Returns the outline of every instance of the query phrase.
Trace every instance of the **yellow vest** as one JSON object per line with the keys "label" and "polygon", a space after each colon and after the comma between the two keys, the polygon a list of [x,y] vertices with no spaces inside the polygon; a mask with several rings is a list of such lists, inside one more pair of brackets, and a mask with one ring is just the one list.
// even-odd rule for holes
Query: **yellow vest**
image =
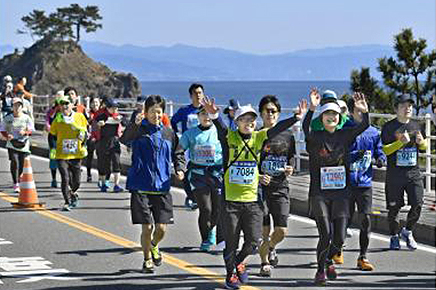
{"label": "yellow vest", "polygon": [[79,133],[82,131],[86,130],[87,121],[84,115],[80,113],[73,113],[73,121],[68,124],[64,122],[62,117],[59,112],[54,121],[52,122],[50,130],[50,134],[54,135],[57,139],[56,146],[56,159],[63,159],[67,160],[72,159],[81,159],[87,156],[86,141],[82,141],[78,139]]}
{"label": "yellow vest", "polygon": [[226,201],[246,202],[254,202],[258,200],[258,187],[259,179],[258,162],[260,158],[260,153],[264,142],[267,138],[267,130],[253,132],[251,138],[245,141],[252,152],[247,148],[238,131],[229,131],[227,135],[227,141],[229,148],[229,160],[227,166],[231,166],[226,171],[224,178],[225,190],[225,197]]}

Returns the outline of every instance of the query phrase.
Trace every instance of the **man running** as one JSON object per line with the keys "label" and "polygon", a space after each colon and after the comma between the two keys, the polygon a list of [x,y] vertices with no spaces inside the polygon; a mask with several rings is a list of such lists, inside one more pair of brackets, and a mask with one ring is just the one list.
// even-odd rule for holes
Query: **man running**
{"label": "man running", "polygon": [[[420,217],[423,202],[424,188],[422,175],[419,168],[419,152],[427,150],[427,142],[425,135],[417,121],[412,120],[414,100],[410,95],[404,94],[397,97],[395,101],[396,118],[383,125],[381,135],[383,146],[383,150],[387,156],[387,166],[385,186],[385,190],[388,213],[389,230],[391,235],[390,244],[390,250],[400,250],[400,236],[406,242],[407,246],[410,250],[417,250],[417,244],[413,236],[413,230]],[[407,194],[408,203],[411,207],[408,213],[405,227],[401,229],[399,221],[399,213],[401,208],[405,205],[404,198],[404,190]]]}

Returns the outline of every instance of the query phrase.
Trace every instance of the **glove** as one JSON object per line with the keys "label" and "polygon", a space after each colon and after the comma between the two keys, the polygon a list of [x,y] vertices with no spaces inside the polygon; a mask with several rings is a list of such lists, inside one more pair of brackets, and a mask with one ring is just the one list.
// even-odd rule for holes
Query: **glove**
{"label": "glove", "polygon": [[49,159],[50,158],[51,159],[55,159],[56,157],[56,150],[57,149],[54,148],[50,149]]}

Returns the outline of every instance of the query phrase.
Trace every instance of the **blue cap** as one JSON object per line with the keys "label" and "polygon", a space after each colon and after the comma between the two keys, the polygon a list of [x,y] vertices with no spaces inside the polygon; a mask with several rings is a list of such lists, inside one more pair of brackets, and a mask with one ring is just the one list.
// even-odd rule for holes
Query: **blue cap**
{"label": "blue cap", "polygon": [[117,101],[112,98],[108,98],[105,100],[105,104],[107,108],[115,107],[119,107],[119,105]]}

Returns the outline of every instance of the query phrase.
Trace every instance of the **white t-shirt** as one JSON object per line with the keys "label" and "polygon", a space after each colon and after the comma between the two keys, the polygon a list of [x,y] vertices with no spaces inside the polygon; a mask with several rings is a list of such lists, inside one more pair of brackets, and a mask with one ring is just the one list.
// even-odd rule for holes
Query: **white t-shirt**
{"label": "white t-shirt", "polygon": [[20,117],[14,117],[13,113],[6,116],[3,120],[0,127],[0,131],[4,131],[14,136],[14,139],[25,143],[24,147],[20,148],[14,147],[11,141],[7,141],[6,148],[10,148],[17,151],[26,152],[30,152],[30,138],[27,136],[23,136],[18,132],[23,131],[34,131],[34,125],[33,121],[29,115],[23,113]]}

